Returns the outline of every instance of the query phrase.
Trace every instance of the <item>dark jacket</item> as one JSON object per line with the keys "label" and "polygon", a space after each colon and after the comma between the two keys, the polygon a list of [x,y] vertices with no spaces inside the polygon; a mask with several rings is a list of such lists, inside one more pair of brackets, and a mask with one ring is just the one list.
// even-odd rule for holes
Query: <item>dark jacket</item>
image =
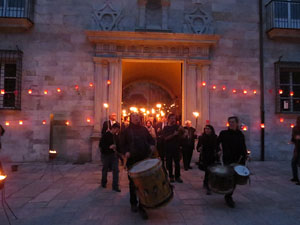
{"label": "dark jacket", "polygon": [[238,162],[241,156],[242,157],[240,163],[243,164],[245,163],[247,152],[244,134],[239,130],[235,130],[227,129],[229,130],[224,130],[220,132],[220,134],[218,138],[218,145],[220,144],[222,145],[223,153],[223,163],[227,165],[233,163],[238,163]]}
{"label": "dark jacket", "polygon": [[174,133],[174,132],[179,130],[179,126],[177,125],[168,126],[170,125],[164,127],[162,135],[164,139],[164,148],[166,152],[179,151],[179,148],[181,144],[181,140],[180,135],[175,136],[168,140],[166,138]]}
{"label": "dark jacket", "polygon": [[202,161],[204,166],[206,167],[211,165],[215,163],[217,157],[216,157],[218,150],[219,152],[218,144],[217,135],[213,134],[209,135],[204,134],[201,136],[199,136],[198,141],[197,148],[198,150],[201,146],[202,147],[201,156]]}
{"label": "dark jacket", "polygon": [[130,167],[135,163],[145,159],[149,157],[151,153],[150,145],[155,145],[155,141],[144,126],[139,125],[135,125],[131,123],[125,130],[123,135],[122,142],[122,151],[125,155],[126,152],[130,152],[130,156],[127,162],[127,166]]}
{"label": "dark jacket", "polygon": [[99,146],[101,150],[101,153],[106,155],[113,154],[116,152],[112,149],[110,149],[110,146],[114,144],[116,144],[117,148],[117,152],[119,149],[118,150],[119,145],[118,140],[118,136],[116,135],[114,135],[110,132],[106,132],[102,137],[100,141]]}
{"label": "dark jacket", "polygon": [[[109,130],[110,130],[112,126],[112,123],[109,119],[107,122],[106,120],[103,124],[101,133],[102,135],[102,136]],[[117,121],[116,123],[118,123]]]}
{"label": "dark jacket", "polygon": [[185,136],[182,140],[182,146],[185,148],[194,149],[194,146],[195,140],[197,137],[197,135],[195,135],[195,130],[196,132],[195,128],[191,127],[184,127],[185,131],[187,132],[187,136]]}
{"label": "dark jacket", "polygon": [[0,150],[2,146],[1,145],[1,136],[3,136],[5,132],[5,130],[2,126],[1,124],[0,127]]}

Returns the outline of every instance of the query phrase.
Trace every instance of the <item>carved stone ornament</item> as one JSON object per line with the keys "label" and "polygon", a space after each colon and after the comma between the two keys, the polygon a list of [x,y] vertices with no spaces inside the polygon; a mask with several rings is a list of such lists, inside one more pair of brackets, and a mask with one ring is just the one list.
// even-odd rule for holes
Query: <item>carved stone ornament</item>
{"label": "carved stone ornament", "polygon": [[197,6],[190,12],[185,14],[185,23],[184,32],[194,33],[199,34],[208,34],[213,33],[212,30],[211,23],[211,19],[209,15],[201,9],[201,2],[200,4],[198,0],[195,4]]}
{"label": "carved stone ornament", "polygon": [[93,18],[98,27],[101,30],[105,31],[118,30],[118,25],[122,17],[121,16],[122,13],[121,10],[117,10],[114,8],[113,7],[110,1],[111,0],[107,0],[104,4],[99,10],[95,10],[93,14]]}

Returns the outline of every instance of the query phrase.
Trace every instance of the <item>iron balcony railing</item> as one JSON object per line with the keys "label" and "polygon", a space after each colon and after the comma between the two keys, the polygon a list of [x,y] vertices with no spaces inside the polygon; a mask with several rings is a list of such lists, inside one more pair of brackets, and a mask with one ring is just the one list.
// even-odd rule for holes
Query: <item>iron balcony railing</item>
{"label": "iron balcony railing", "polygon": [[300,0],[290,0],[292,1],[284,0],[286,1],[280,0],[272,0],[266,5],[267,21],[266,27],[268,31],[272,29],[300,29]]}
{"label": "iron balcony railing", "polygon": [[0,18],[19,18],[28,19],[32,22],[33,22],[34,6],[34,1],[36,0],[0,0]]}

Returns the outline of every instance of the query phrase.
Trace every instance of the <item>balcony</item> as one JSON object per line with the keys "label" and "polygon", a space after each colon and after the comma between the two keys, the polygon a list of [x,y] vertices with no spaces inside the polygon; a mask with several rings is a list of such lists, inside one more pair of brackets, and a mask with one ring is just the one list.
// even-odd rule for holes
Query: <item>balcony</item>
{"label": "balcony", "polygon": [[3,31],[22,31],[27,30],[31,27],[33,26],[34,2],[34,0],[0,0],[0,32]]}
{"label": "balcony", "polygon": [[296,39],[300,37],[300,1],[290,0],[292,1],[275,0],[271,0],[266,6],[266,27],[268,36],[272,39],[285,38],[291,39]]}

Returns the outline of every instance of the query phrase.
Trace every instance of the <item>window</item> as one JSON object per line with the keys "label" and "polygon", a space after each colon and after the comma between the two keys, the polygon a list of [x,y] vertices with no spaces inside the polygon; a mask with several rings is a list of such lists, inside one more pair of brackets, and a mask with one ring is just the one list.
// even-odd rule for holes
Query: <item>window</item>
{"label": "window", "polygon": [[9,17],[24,17],[25,7],[26,0],[0,0],[0,16]]}
{"label": "window", "polygon": [[299,28],[300,26],[300,1],[274,1],[274,25],[279,28]]}
{"label": "window", "polygon": [[22,63],[22,52],[20,51],[0,50],[0,87],[1,91],[0,96],[0,109],[21,109],[21,85]]}
{"label": "window", "polygon": [[300,63],[285,62],[281,62],[275,64],[277,80],[277,112],[282,113],[300,113]]}

